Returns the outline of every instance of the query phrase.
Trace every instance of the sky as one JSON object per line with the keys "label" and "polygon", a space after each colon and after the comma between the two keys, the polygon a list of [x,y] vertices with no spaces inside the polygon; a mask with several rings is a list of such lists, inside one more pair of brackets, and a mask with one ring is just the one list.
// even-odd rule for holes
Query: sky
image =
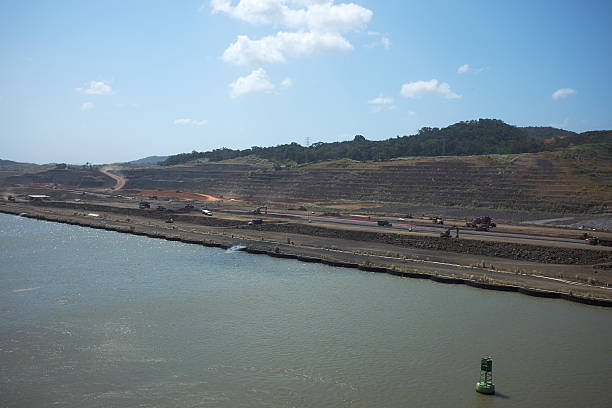
{"label": "sky", "polygon": [[225,147],[238,148],[351,140],[357,133],[373,141],[414,134],[422,127],[444,127],[463,120],[494,118],[516,126],[553,126],[575,131],[612,129],[612,42],[612,1],[556,1],[356,0],[133,0],[127,1],[9,0],[0,2],[0,159],[39,163],[109,163],[129,161],[152,155],[166,155]]}

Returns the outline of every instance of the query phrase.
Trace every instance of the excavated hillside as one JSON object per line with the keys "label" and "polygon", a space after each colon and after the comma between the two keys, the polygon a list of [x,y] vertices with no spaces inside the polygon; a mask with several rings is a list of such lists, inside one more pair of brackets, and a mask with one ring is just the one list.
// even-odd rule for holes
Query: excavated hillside
{"label": "excavated hillside", "polygon": [[111,187],[115,184],[115,180],[99,171],[95,168],[67,167],[65,168],[56,168],[37,172],[27,173],[5,177],[1,180],[4,184],[13,185],[26,185],[37,184],[56,185],[68,187],[95,188]]}
{"label": "excavated hillside", "polygon": [[583,213],[608,211],[612,202],[612,190],[606,177],[588,175],[553,155],[546,153],[503,156],[440,157],[396,160],[385,162],[356,162],[344,160],[290,168],[274,168],[251,163],[213,163],[123,170],[123,174],[127,179],[126,189],[167,189],[200,192],[217,195],[245,197],[267,201],[275,200],[290,201],[351,200],[385,202],[432,204],[436,205]]}

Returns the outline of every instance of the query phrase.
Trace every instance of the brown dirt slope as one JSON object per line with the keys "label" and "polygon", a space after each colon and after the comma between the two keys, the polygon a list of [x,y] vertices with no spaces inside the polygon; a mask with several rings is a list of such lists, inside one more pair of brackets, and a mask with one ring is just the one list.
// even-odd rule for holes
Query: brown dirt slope
{"label": "brown dirt slope", "polygon": [[128,181],[126,188],[137,189],[176,189],[219,195],[245,197],[269,201],[274,200],[288,201],[345,200],[428,204],[562,212],[599,212],[609,210],[612,203],[612,190],[593,177],[579,172],[549,154],[527,154],[510,157],[501,156],[445,157],[397,160],[382,163],[334,162],[276,170],[241,164],[208,163],[199,165],[132,169],[124,171]]}
{"label": "brown dirt slope", "polygon": [[68,187],[95,188],[112,187],[117,183],[114,179],[102,173],[94,168],[68,167],[66,168],[56,168],[39,172],[11,176],[7,177],[2,180],[5,184],[19,184],[23,185],[32,184],[50,184]]}

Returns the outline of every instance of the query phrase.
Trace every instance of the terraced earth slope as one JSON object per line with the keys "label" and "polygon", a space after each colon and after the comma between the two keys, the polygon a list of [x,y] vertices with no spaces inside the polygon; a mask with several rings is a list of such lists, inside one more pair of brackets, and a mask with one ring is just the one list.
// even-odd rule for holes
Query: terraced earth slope
{"label": "terraced earth slope", "polygon": [[599,163],[590,161],[588,165],[597,167],[597,172],[585,171],[583,165],[572,156],[562,157],[554,153],[422,158],[393,160],[386,162],[357,162],[343,160],[290,168],[275,168],[269,165],[246,162],[225,162],[123,170],[123,174],[127,179],[126,189],[167,189],[200,192],[209,194],[249,198],[265,201],[294,201],[347,200],[445,205],[562,212],[597,213],[610,211],[612,202],[612,168],[604,161]]}
{"label": "terraced earth slope", "polygon": [[1,184],[9,185],[28,185],[35,184],[39,185],[73,187],[86,188],[101,188],[115,186],[115,180],[101,172],[96,168],[87,168],[79,166],[79,167],[54,168],[36,172],[30,172],[19,174],[12,174],[0,179]]}

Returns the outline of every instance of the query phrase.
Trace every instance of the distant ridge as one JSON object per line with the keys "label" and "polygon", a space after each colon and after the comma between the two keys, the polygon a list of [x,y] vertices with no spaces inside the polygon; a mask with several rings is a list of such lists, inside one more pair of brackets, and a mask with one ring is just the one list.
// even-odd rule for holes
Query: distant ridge
{"label": "distant ridge", "polygon": [[155,165],[168,159],[169,156],[150,156],[143,158],[136,160],[135,160],[128,162],[128,164],[135,165]]}
{"label": "distant ridge", "polygon": [[0,169],[5,170],[3,171],[10,170],[18,170],[23,171],[43,167],[46,165],[40,165],[32,163],[27,163],[12,161],[10,160],[0,159]]}
{"label": "distant ridge", "polygon": [[[415,135],[398,137],[380,141],[371,141],[359,134],[351,141],[327,143],[320,142],[307,146],[302,146],[297,143],[286,144],[273,147],[254,147],[242,150],[223,148],[205,152],[196,151],[170,156],[159,165],[165,166],[181,164],[196,160],[203,162],[215,162],[249,156],[253,156],[277,163],[300,164],[342,159],[350,159],[360,161],[384,161],[400,157],[463,156],[469,155],[533,153],[586,143],[600,143],[612,141],[609,134],[605,132],[587,132],[580,134],[551,127],[516,127],[495,119],[481,119],[459,122],[442,129],[425,127]],[[588,133],[598,133],[587,137]]]}

